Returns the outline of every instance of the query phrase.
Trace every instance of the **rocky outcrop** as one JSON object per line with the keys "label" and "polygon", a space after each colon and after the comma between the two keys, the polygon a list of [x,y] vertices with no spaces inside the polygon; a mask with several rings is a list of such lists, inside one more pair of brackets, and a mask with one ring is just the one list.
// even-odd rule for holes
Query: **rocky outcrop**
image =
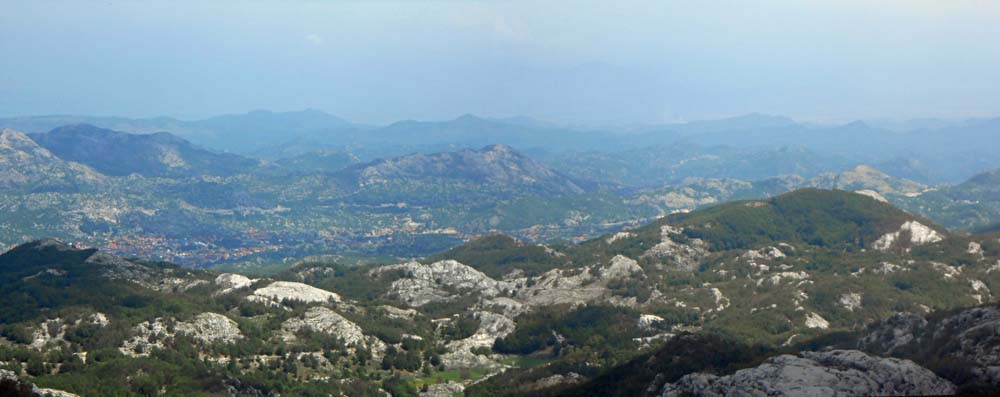
{"label": "rocky outcrop", "polygon": [[252,285],[253,280],[245,276],[237,274],[225,273],[215,277],[214,284],[220,287],[218,294],[225,294],[242,288],[246,288]]}
{"label": "rocky outcrop", "polygon": [[804,325],[808,328],[812,328],[825,329],[829,328],[829,322],[818,314],[814,312],[811,312],[806,315]]}
{"label": "rocky outcrop", "polygon": [[382,274],[388,272],[402,272],[404,277],[392,282],[390,291],[401,301],[413,307],[419,307],[431,302],[443,301],[453,299],[462,293],[474,292],[485,297],[492,297],[500,295],[504,291],[513,290],[513,285],[508,282],[494,280],[482,272],[453,260],[445,260],[426,265],[416,262],[412,262],[382,267],[374,270],[372,274]]}
{"label": "rocky outcrop", "polygon": [[282,281],[275,281],[267,286],[254,291],[252,295],[247,297],[248,299],[265,303],[277,304],[279,305],[285,300],[309,303],[319,303],[332,301],[337,302],[341,301],[340,296],[334,293],[311,286],[303,283]]}
{"label": "rocky outcrop", "polygon": [[0,175],[0,190],[15,189],[42,189],[50,191],[77,191],[81,188],[99,186],[107,183],[106,177],[88,167],[78,163],[64,161],[38,145],[25,134],[8,129],[3,129],[0,133],[0,169],[4,170]]}
{"label": "rocky outcrop", "polygon": [[637,261],[622,255],[617,255],[612,258],[609,265],[600,269],[600,277],[607,280],[615,279],[628,278],[634,275],[643,273],[643,270],[637,262]]}
{"label": "rocky outcrop", "polygon": [[636,236],[633,232],[622,231],[624,232],[618,232],[605,239],[606,244],[611,244],[617,241],[632,238]]}
{"label": "rocky outcrop", "polygon": [[121,280],[135,283],[149,289],[164,292],[183,292],[199,285],[204,285],[207,281],[191,277],[187,271],[169,268],[160,268],[135,262],[101,251],[96,251],[86,259],[85,263],[92,265],[106,277],[112,280]]}
{"label": "rocky outcrop", "polygon": [[702,259],[708,255],[708,247],[706,243],[700,239],[690,239],[688,243],[682,244],[675,241],[672,236],[681,234],[683,230],[669,225],[663,225],[660,232],[661,238],[660,242],[646,251],[642,256],[656,258],[680,269],[691,271],[696,269]]}
{"label": "rocky outcrop", "polygon": [[233,343],[243,338],[243,337],[236,322],[221,314],[207,312],[198,315],[190,321],[178,323],[175,328],[177,332],[187,334],[196,339],[204,343]]}
{"label": "rocky outcrop", "polygon": [[42,349],[47,346],[64,342],[67,329],[71,326],[77,326],[83,324],[92,324],[100,327],[104,327],[111,323],[104,313],[96,312],[89,316],[68,322],[60,318],[45,320],[32,330],[32,341],[29,345],[36,349]]}
{"label": "rocky outcrop", "polygon": [[856,190],[855,193],[869,197],[881,202],[886,203],[890,203],[883,195],[876,191],[868,189],[863,189],[861,190]]}
{"label": "rocky outcrop", "polygon": [[[858,344],[859,348],[870,352],[945,363],[951,372],[966,372],[973,378],[972,383],[1000,384],[1000,307],[991,306],[966,309],[946,316],[930,320],[913,314],[900,314],[869,326]],[[959,363],[965,368],[958,368]]]}
{"label": "rocky outcrop", "polygon": [[946,395],[955,393],[955,386],[926,369],[908,360],[873,357],[859,351],[847,350],[836,350],[827,352],[802,352],[800,356],[782,355],[769,359],[757,367],[740,370],[731,375],[722,376],[700,373],[686,375],[676,382],[665,385],[660,394],[664,397],[688,395],[713,396],[834,396],[891,395]]}
{"label": "rocky outcrop", "polygon": [[872,247],[878,250],[885,251],[890,249],[902,242],[901,238],[905,235],[909,236],[908,242],[910,246],[917,246],[941,241],[944,237],[941,233],[915,220],[911,220],[904,223],[900,226],[899,230],[894,232],[885,234],[873,243]]}
{"label": "rocky outcrop", "polygon": [[150,321],[146,321],[133,327],[131,336],[125,340],[119,348],[120,352],[125,355],[134,357],[147,356],[155,349],[163,349],[165,341],[173,336],[172,324],[172,320],[167,320],[160,318]]}
{"label": "rocky outcrop", "polygon": [[446,382],[430,385],[428,386],[427,391],[420,392],[420,397],[451,397],[457,395],[461,395],[465,388],[463,384],[452,382]]}
{"label": "rocky outcrop", "polygon": [[76,394],[60,390],[45,388],[40,388],[31,383],[21,379],[13,372],[8,370],[0,369],[0,395],[20,396],[29,397],[80,397]]}
{"label": "rocky outcrop", "polygon": [[838,301],[844,308],[851,312],[862,307],[862,295],[859,293],[848,293],[841,295]]}
{"label": "rocky outcrop", "polygon": [[243,338],[236,322],[220,314],[207,312],[198,315],[186,322],[179,322],[172,318],[157,318],[151,321],[145,321],[133,327],[131,336],[123,342],[119,349],[123,354],[134,357],[147,356],[155,349],[161,349],[165,347],[165,343],[173,338],[178,334],[184,334],[204,344],[223,343],[233,343]]}
{"label": "rocky outcrop", "polygon": [[926,318],[913,313],[901,313],[870,326],[859,340],[858,349],[885,355],[893,355],[897,350],[905,347],[916,340],[916,333],[928,325]]}
{"label": "rocky outcrop", "polygon": [[606,280],[602,280],[602,271],[593,267],[587,267],[580,269],[553,269],[530,280],[526,279],[517,279],[516,298],[522,301],[526,306],[543,306],[561,304],[569,304],[574,305],[594,301],[606,296],[609,291],[606,287]]}
{"label": "rocky outcrop", "polygon": [[357,325],[330,309],[320,306],[316,306],[308,309],[301,318],[293,318],[286,321],[281,325],[284,332],[283,338],[287,341],[294,340],[296,333],[304,329],[335,336],[339,338],[347,345],[352,345],[367,346],[366,339],[362,329]]}
{"label": "rocky outcrop", "polygon": [[656,315],[648,314],[641,314],[637,322],[637,326],[642,330],[647,331],[655,329],[656,326],[665,320],[661,317]]}
{"label": "rocky outcrop", "polygon": [[474,334],[467,338],[450,342],[446,345],[448,352],[442,356],[442,362],[449,368],[474,368],[497,367],[497,363],[484,356],[472,353],[473,348],[491,348],[497,338],[505,337],[514,331],[515,323],[511,318],[491,312],[481,311],[475,313],[475,317],[480,321],[480,326]]}

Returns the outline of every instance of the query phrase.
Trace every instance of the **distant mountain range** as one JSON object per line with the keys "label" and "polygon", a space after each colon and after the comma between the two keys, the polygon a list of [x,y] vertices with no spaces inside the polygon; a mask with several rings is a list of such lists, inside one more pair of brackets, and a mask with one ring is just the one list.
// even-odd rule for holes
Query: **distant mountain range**
{"label": "distant mountain range", "polygon": [[[0,231],[0,244],[14,244],[38,237],[51,236],[118,248],[124,253],[144,253],[191,265],[238,261],[273,262],[291,257],[321,254],[395,255],[407,257],[431,254],[482,234],[501,232],[531,241],[580,240],[673,213],[699,209],[732,200],[768,198],[807,186],[860,192],[896,204],[955,229],[975,230],[1000,222],[993,187],[997,186],[987,173],[955,187],[933,186],[887,174],[872,166],[858,166],[844,158],[827,158],[805,147],[758,148],[704,147],[687,143],[641,148],[612,153],[595,151],[555,153],[541,150],[530,156],[510,145],[498,144],[425,153],[421,151],[366,161],[348,150],[322,149],[272,162],[208,150],[168,133],[134,134],[77,124],[30,136],[6,129],[0,142],[0,162],[9,170],[0,179],[5,225]],[[240,255],[220,254],[235,247],[246,248]],[[702,125],[698,133],[712,133],[711,127]],[[476,124],[483,120],[468,117],[462,122]],[[771,120],[773,125],[787,125],[787,121]]]}
{"label": "distant mountain range", "polygon": [[22,117],[3,119],[0,126],[35,134],[48,132],[60,126],[86,124],[117,131],[141,134],[148,134],[165,131],[190,140],[199,145],[216,150],[247,154],[298,139],[328,141],[335,136],[334,132],[351,130],[358,127],[339,118],[314,110],[280,113],[260,110],[244,114],[218,116],[200,120],[190,121],[167,117],[133,119],[120,117],[54,116]]}
{"label": "distant mountain range", "polygon": [[[816,173],[833,171],[858,163],[871,164],[886,172],[926,183],[959,182],[980,171],[1000,167],[1000,159],[993,155],[1000,147],[995,138],[1000,131],[1000,118],[941,123],[917,122],[903,125],[914,129],[881,128],[859,121],[831,127],[804,124],[784,117],[754,114],[724,119],[623,129],[603,128],[590,129],[565,127],[523,118],[491,119],[468,115],[445,121],[402,121],[383,126],[358,125],[316,110],[280,113],[261,111],[189,121],[164,117],[144,119],[74,116],[43,116],[0,119],[0,126],[30,133],[44,133],[64,125],[85,123],[114,130],[137,133],[169,132],[206,148],[273,160],[295,156],[321,149],[349,152],[365,161],[417,152],[428,153],[503,144],[525,151],[542,150],[553,154],[558,163],[561,154],[571,159],[581,152],[586,157],[607,157],[627,162],[636,151],[659,151],[662,156],[675,156],[679,150],[685,158],[719,156],[718,169],[745,170],[742,175],[694,175],[758,179],[792,172],[812,177]],[[800,160],[793,156],[767,158],[769,154],[788,149],[805,154]],[[626,180],[612,168],[599,174],[610,173],[606,182]],[[811,165],[802,160],[809,158],[819,161]],[[753,167],[740,166],[739,157]],[[632,172],[640,169],[635,166],[627,166]],[[627,182],[636,183],[637,175]]]}

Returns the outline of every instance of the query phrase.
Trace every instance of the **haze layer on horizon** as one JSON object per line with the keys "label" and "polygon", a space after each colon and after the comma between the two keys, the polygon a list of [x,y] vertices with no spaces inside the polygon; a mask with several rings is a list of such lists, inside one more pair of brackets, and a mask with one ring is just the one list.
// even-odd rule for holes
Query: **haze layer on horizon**
{"label": "haze layer on horizon", "polygon": [[0,18],[0,112],[1,116],[55,114],[198,117],[263,108],[277,110],[318,108],[356,122],[385,123],[402,119],[446,119],[468,112],[495,118],[520,115],[562,122],[585,123],[634,122],[652,123],[721,117],[753,112],[787,115],[802,120],[845,120],[865,118],[967,117],[1000,115],[1000,1],[836,1],[562,2],[357,1],[329,2],[128,2],[21,2],[4,0]]}

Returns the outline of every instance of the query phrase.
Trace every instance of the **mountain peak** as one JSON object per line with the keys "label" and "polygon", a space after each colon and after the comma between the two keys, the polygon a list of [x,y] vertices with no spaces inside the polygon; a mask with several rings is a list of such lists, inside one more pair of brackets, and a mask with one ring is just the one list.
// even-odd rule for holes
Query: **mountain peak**
{"label": "mountain peak", "polygon": [[59,251],[66,251],[77,250],[74,247],[60,240],[53,238],[45,238],[36,240],[17,246],[16,249],[38,250],[53,249]]}
{"label": "mountain peak", "polygon": [[509,156],[516,156],[520,157],[523,156],[512,147],[508,145],[502,144],[492,144],[483,147],[480,151],[481,152]]}
{"label": "mountain peak", "polygon": [[1000,169],[995,170],[991,170],[982,172],[975,175],[968,180],[962,184],[966,186],[975,185],[983,185],[987,186],[996,185],[1000,180]]}
{"label": "mountain peak", "polygon": [[34,140],[60,158],[85,164],[107,175],[122,176],[136,173],[146,176],[171,177],[182,177],[198,175],[230,175],[238,173],[256,165],[257,161],[233,155],[213,153],[196,146],[184,139],[167,132],[159,132],[151,134],[134,134],[107,129],[85,124],[77,124],[57,128],[47,133],[31,135]]}
{"label": "mountain peak", "polygon": [[52,157],[51,153],[41,147],[34,141],[24,133],[10,129],[3,129],[0,133],[0,149],[5,149],[26,152],[30,154],[45,157]]}
{"label": "mountain peak", "polygon": [[[889,204],[850,191],[809,188],[803,188],[765,200],[726,203],[711,208],[683,214],[675,214],[667,217],[671,225],[686,227],[691,237],[700,237],[721,249],[749,248],[762,243],[779,241],[791,243],[806,243],[822,246],[852,245],[871,246],[882,236],[896,231],[909,222],[924,221]],[[935,226],[925,228],[936,233],[939,227]]]}
{"label": "mountain peak", "polygon": [[510,146],[499,144],[492,144],[477,150],[468,149],[428,154],[416,154],[379,160],[356,166],[337,172],[353,186],[368,186],[377,184],[398,183],[404,181],[410,184],[422,184],[429,187],[456,181],[460,183],[488,184],[508,190],[525,190],[555,194],[580,193],[585,191],[572,180],[555,172],[544,165],[519,153]]}
{"label": "mountain peak", "polygon": [[870,174],[885,175],[884,173],[877,169],[871,166],[863,164],[859,164],[850,171],[863,174]]}
{"label": "mountain peak", "polygon": [[870,125],[864,121],[861,120],[857,120],[843,125],[839,128],[846,129],[871,129]]}
{"label": "mountain peak", "polygon": [[456,122],[480,122],[485,121],[487,120],[480,117],[470,113],[467,113],[460,116],[455,119]]}

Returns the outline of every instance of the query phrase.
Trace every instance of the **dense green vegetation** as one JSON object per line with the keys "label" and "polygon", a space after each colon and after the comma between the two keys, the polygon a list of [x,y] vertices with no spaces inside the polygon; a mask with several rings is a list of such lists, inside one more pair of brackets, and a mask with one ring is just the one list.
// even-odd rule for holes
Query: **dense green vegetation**
{"label": "dense green vegetation", "polygon": [[[605,364],[616,362],[615,354],[637,349],[638,344],[634,339],[644,334],[635,325],[636,312],[623,308],[603,306],[586,306],[574,309],[568,306],[549,306],[516,318],[518,326],[514,333],[496,340],[493,349],[498,353],[525,355],[541,352],[547,350],[553,355],[568,354],[589,355]],[[572,351],[563,352],[564,347]]]}
{"label": "dense green vegetation", "polygon": [[[684,335],[671,339],[654,351],[640,354],[616,366],[604,367],[609,369],[602,370],[583,361],[575,362],[565,361],[523,371],[509,371],[472,386],[465,392],[469,397],[533,395],[545,396],[641,396],[654,383],[661,384],[675,380],[688,373],[699,371],[725,372],[754,365],[776,352],[771,349],[760,346],[749,346],[730,336],[711,334],[698,335]],[[564,374],[570,371],[593,378],[581,384],[570,384],[538,389],[534,382],[554,374]]]}
{"label": "dense green vegetation", "polygon": [[803,243],[818,246],[846,249],[867,247],[884,234],[892,231],[911,216],[887,203],[882,203],[867,197],[849,192],[814,189],[802,189],[765,201],[733,202],[686,214],[676,214],[669,217],[667,221],[672,224],[685,226],[684,234],[691,238],[700,238],[710,243],[714,249],[721,250],[753,247],[763,243]]}
{"label": "dense green vegetation", "polygon": [[[342,315],[389,347],[378,359],[370,349],[346,345],[340,337],[306,328],[298,330],[290,340],[281,328],[287,321],[303,317],[309,306],[298,301],[284,301],[280,308],[245,300],[246,290],[218,296],[210,281],[215,275],[169,265],[129,261],[88,250],[78,250],[54,241],[43,241],[21,246],[0,256],[0,290],[8,299],[0,314],[0,368],[18,372],[39,386],[71,391],[83,395],[164,395],[218,395],[233,392],[251,394],[264,392],[293,396],[357,395],[362,396],[380,395],[384,379],[394,375],[403,381],[401,390],[412,390],[416,373],[429,379],[444,371],[432,326],[428,318],[403,319],[379,312],[376,300],[361,311],[342,311]],[[235,321],[243,338],[237,343],[207,343],[182,333],[152,336],[162,348],[136,348],[137,358],[120,352],[123,341],[135,334],[135,325],[161,322],[168,331],[204,312],[221,313]],[[48,339],[43,346],[29,347],[40,331]],[[162,280],[179,280],[175,287],[155,288]],[[461,336],[470,325],[460,320],[456,338]],[[94,313],[106,315],[107,323],[94,322]],[[94,379],[129,379],[123,382],[94,382]]]}
{"label": "dense green vegetation", "polygon": [[432,262],[445,259],[452,259],[477,269],[494,278],[500,278],[516,268],[530,275],[535,275],[555,268],[567,266],[568,259],[551,254],[544,246],[525,244],[509,236],[497,234],[480,238],[429,258],[427,262]]}
{"label": "dense green vegetation", "polygon": [[[14,304],[0,309],[0,365],[42,386],[98,395],[144,395],[164,387],[175,395],[218,394],[225,390],[278,392],[284,395],[368,395],[380,389],[401,397],[450,381],[469,385],[468,395],[631,395],[655,381],[664,382],[697,369],[720,373],[748,366],[785,349],[818,348],[839,343],[867,323],[901,311],[944,310],[992,298],[972,288],[1000,289],[999,275],[988,270],[1000,255],[1000,241],[993,235],[944,234],[944,241],[870,250],[872,240],[915,218],[868,197],[839,191],[805,190],[762,201],[737,202],[671,217],[635,229],[577,244],[532,245],[504,235],[489,235],[424,260],[454,259],[486,274],[491,280],[469,271],[453,281],[438,273],[428,278],[416,262],[389,270],[343,257],[313,257],[275,275],[273,279],[299,282],[338,293],[342,301],[309,303],[286,299],[276,303],[248,295],[273,281],[257,280],[251,286],[220,294],[212,272],[185,269],[168,264],[126,260],[50,242],[27,244],[0,256],[0,291]],[[172,330],[204,313],[215,313],[235,322],[243,338],[238,343],[208,342],[168,331],[143,345],[124,345],[142,323]],[[363,332],[362,342],[347,345],[340,335],[294,325],[300,321],[340,321],[340,317]],[[114,384],[87,384],[87,380],[101,377],[130,379]],[[318,305],[339,318],[308,318]],[[479,337],[494,330],[505,336],[485,342]],[[805,316],[821,316],[822,326],[809,325]],[[101,326],[92,317],[99,311],[110,320]],[[28,348],[39,336],[45,341],[40,349]],[[408,294],[429,298],[421,303],[405,298]],[[944,371],[948,364],[932,364],[934,370]]]}

